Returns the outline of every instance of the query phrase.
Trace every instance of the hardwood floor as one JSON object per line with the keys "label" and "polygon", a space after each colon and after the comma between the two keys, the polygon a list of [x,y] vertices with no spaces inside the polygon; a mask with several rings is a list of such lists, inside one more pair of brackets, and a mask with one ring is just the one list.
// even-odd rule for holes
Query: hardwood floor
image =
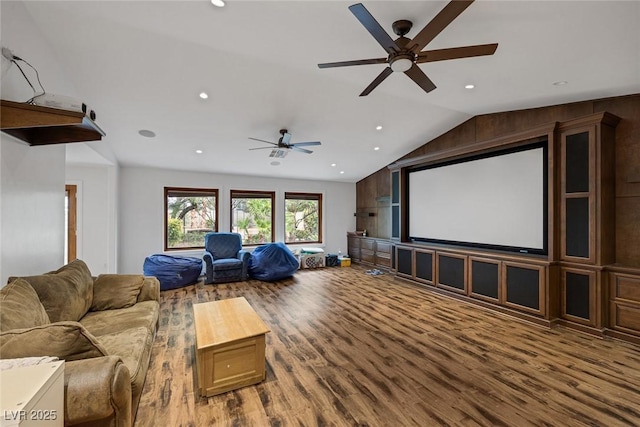
{"label": "hardwood floor", "polygon": [[[418,285],[395,279],[390,275],[368,276],[360,266],[298,271],[294,278],[274,283],[255,281],[217,285],[196,285],[161,293],[161,321],[135,424],[139,426],[474,426],[640,426],[640,347],[628,343],[599,339],[561,328],[549,330],[430,292]],[[244,296],[271,329],[266,344],[267,377],[263,383],[209,398],[201,398],[196,393],[193,318],[193,303]]]}

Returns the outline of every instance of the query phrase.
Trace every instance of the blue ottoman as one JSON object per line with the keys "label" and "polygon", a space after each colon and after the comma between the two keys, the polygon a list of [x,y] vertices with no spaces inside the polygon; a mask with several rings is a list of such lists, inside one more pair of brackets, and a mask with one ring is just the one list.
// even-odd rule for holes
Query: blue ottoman
{"label": "blue ottoman", "polygon": [[173,289],[189,285],[197,282],[202,270],[202,259],[198,258],[171,256],[163,254],[155,254],[146,258],[144,262],[143,269],[144,275],[149,276],[155,276],[160,282],[160,289],[163,290]]}

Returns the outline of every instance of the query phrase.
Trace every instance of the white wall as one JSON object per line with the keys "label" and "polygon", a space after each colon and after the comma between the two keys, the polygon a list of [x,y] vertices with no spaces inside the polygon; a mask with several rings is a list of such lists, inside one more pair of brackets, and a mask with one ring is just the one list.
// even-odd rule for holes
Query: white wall
{"label": "white wall", "polygon": [[2,133],[0,140],[0,284],[4,286],[9,276],[38,274],[59,268],[64,261],[64,189],[65,169],[64,165],[65,151],[64,146],[52,146],[30,147]]}
{"label": "white wall", "polygon": [[[164,245],[164,187],[218,188],[220,197],[219,204],[219,231],[228,231],[230,227],[230,189],[276,191],[276,241],[284,241],[284,192],[317,192],[323,194],[323,246],[326,252],[337,253],[339,249],[346,254],[347,243],[346,232],[355,229],[355,219],[353,215],[355,211],[356,189],[355,184],[331,182],[267,178],[206,173],[184,172],[146,168],[122,167],[119,174],[119,182],[120,200],[118,273],[141,273],[145,257],[157,253],[162,253]],[[203,251],[179,252],[170,251],[170,254],[200,257]]]}
{"label": "white wall", "polygon": [[77,258],[82,259],[88,266],[92,274],[117,273],[117,168],[112,166],[89,166],[67,165],[66,172],[66,184],[77,185]]}
{"label": "white wall", "polygon": [[[0,286],[4,286],[8,276],[38,274],[61,267],[64,259],[64,204],[65,146],[30,147],[2,133],[0,141]],[[73,96],[74,92],[55,57],[54,52],[39,32],[30,16],[21,2],[2,2],[0,4],[0,24],[2,45],[11,49],[38,69],[43,84],[48,91]],[[3,99],[24,101],[33,96],[33,92],[16,67],[2,58],[1,90]],[[29,74],[34,81],[34,74]]]}
{"label": "white wall", "polygon": [[[63,67],[58,60],[52,47],[42,35],[22,2],[12,2],[0,1],[0,37],[2,46],[11,49],[14,54],[24,59],[37,69],[42,83],[47,92],[75,97],[76,92],[73,86],[65,76]],[[2,98],[21,102],[26,101],[34,95],[33,91],[15,64],[11,65],[0,55],[2,63],[1,87],[2,91]],[[34,71],[23,63],[22,67],[34,86],[39,89]]]}

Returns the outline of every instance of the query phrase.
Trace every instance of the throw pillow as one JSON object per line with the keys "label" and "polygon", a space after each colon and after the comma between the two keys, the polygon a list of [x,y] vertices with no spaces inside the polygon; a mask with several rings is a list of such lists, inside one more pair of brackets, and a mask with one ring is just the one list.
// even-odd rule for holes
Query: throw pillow
{"label": "throw pillow", "polygon": [[[93,279],[87,266],[82,260],[75,260],[56,271],[36,276],[23,277],[35,290],[48,315],[51,322],[68,321],[78,321],[85,315],[91,306],[93,298]],[[10,282],[16,278],[9,278]]]}
{"label": "throw pillow", "polygon": [[0,290],[0,332],[16,329],[28,328],[48,324],[50,323],[49,318],[33,287],[27,282],[21,279],[17,279],[10,283]]}
{"label": "throw pillow", "polygon": [[0,353],[3,358],[13,358],[47,356],[54,356],[60,359],[68,361],[107,356],[107,352],[94,336],[89,332],[79,322],[65,321],[24,329],[13,330],[0,334]]}
{"label": "throw pillow", "polygon": [[138,275],[112,274],[100,274],[94,282],[94,288],[93,303],[91,307],[91,311],[96,311],[125,308],[132,306],[136,303],[144,281],[144,276]]}

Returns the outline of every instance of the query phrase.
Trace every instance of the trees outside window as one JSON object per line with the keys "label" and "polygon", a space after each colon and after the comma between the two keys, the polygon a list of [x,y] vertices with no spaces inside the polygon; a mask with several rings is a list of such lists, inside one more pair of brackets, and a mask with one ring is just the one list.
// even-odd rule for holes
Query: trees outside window
{"label": "trees outside window", "polygon": [[204,248],[204,235],[209,232],[218,230],[218,189],[202,189],[165,187],[165,250],[188,249]]}
{"label": "trees outside window", "polygon": [[270,243],[274,241],[274,206],[275,192],[257,191],[249,191],[231,190],[231,230],[241,234],[243,246],[257,245],[266,243]]}
{"label": "trees outside window", "polygon": [[322,194],[314,193],[288,193],[285,193],[285,224],[286,230],[285,243],[322,243]]}

